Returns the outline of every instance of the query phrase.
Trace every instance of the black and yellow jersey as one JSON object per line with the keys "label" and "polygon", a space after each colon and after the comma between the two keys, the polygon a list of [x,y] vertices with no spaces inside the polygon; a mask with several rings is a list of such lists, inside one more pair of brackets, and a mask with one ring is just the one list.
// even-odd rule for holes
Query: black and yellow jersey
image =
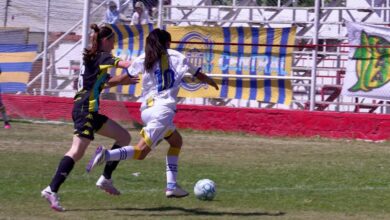
{"label": "black and yellow jersey", "polygon": [[110,75],[108,72],[108,68],[115,67],[117,66],[120,59],[112,56],[111,53],[105,52],[99,52],[96,57],[91,62],[85,63],[83,69],[80,74],[79,80],[79,84],[81,87],[74,97],[74,111],[80,111],[97,112],[99,108],[99,100],[100,94],[103,89],[106,82],[110,79]]}

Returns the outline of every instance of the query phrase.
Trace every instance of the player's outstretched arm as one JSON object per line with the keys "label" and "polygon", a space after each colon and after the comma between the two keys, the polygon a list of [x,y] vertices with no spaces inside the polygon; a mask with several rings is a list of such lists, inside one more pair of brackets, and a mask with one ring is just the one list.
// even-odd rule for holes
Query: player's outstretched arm
{"label": "player's outstretched arm", "polygon": [[131,76],[128,74],[124,74],[117,76],[113,76],[113,77],[109,79],[105,86],[105,88],[108,88],[113,87],[119,85],[126,85],[135,84],[139,83],[139,77],[137,76]]}
{"label": "player's outstretched arm", "polygon": [[[114,87],[118,85],[124,85],[135,84],[139,82],[139,78],[138,76],[134,77],[127,74],[123,74],[121,75],[112,77],[106,84],[105,87],[106,88]],[[132,62],[130,61],[124,61],[122,60],[118,62],[117,67],[120,68],[126,69],[129,68]]]}
{"label": "player's outstretched arm", "polygon": [[139,82],[139,78],[138,76],[134,77],[130,76],[127,74],[123,74],[121,75],[112,77],[106,84],[105,88],[108,88],[113,87],[119,85],[124,85],[135,84]]}
{"label": "player's outstretched arm", "polygon": [[132,62],[130,61],[128,61],[120,60],[117,65],[117,67],[125,69],[129,68]]}
{"label": "player's outstretched arm", "polygon": [[203,72],[199,72],[196,74],[196,78],[203,82],[204,82],[215,88],[217,90],[219,90],[219,87],[218,86],[213,79],[208,76],[204,73]]}

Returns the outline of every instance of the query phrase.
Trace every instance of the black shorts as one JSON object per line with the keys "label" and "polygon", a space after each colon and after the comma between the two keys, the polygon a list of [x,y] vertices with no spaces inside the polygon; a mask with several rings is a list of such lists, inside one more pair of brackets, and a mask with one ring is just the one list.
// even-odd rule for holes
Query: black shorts
{"label": "black shorts", "polygon": [[107,122],[108,118],[107,116],[100,114],[96,112],[89,112],[73,111],[72,113],[72,117],[74,124],[74,134],[78,135],[79,137],[83,137],[92,140],[94,140],[94,133],[97,131]]}

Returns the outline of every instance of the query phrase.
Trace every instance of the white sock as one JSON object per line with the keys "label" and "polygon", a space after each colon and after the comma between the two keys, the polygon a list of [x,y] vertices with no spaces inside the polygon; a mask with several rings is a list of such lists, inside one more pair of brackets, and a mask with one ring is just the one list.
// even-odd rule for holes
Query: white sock
{"label": "white sock", "polygon": [[166,159],[166,169],[167,187],[168,189],[172,189],[176,187],[177,168],[178,166],[178,156],[167,156]]}
{"label": "white sock", "polygon": [[134,153],[134,147],[132,146],[126,146],[112,150],[108,150],[108,155],[106,155],[106,160],[109,161],[117,161],[122,160],[133,159]]}

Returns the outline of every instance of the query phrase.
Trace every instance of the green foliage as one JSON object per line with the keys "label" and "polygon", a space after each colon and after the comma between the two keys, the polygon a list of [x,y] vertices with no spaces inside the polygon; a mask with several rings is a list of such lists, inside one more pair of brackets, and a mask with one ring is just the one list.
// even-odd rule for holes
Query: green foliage
{"label": "green foliage", "polygon": [[212,0],[212,5],[232,5],[232,0]]}

